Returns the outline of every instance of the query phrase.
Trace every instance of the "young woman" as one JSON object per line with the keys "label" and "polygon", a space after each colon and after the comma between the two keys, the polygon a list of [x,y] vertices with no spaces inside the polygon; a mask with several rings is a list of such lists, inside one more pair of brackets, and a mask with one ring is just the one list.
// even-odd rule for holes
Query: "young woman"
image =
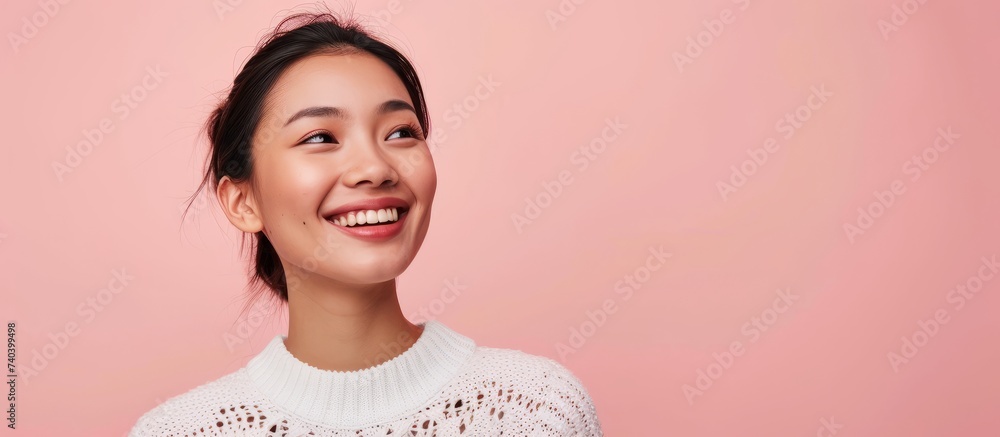
{"label": "young woman", "polygon": [[263,42],[236,77],[228,96],[210,116],[207,128],[212,150],[202,189],[210,182],[230,223],[255,239],[253,282],[288,305],[288,336],[277,335],[244,368],[175,396],[141,416],[130,436],[220,436],[225,435],[310,436],[404,436],[423,435],[602,436],[593,402],[577,377],[554,360],[514,350],[484,347],[434,319],[414,325],[403,316],[398,300],[395,280],[413,260],[427,232],[437,179],[426,139],[430,131],[427,110],[420,83],[411,63],[398,51],[370,35],[356,24],[323,13],[294,15],[283,20]]}

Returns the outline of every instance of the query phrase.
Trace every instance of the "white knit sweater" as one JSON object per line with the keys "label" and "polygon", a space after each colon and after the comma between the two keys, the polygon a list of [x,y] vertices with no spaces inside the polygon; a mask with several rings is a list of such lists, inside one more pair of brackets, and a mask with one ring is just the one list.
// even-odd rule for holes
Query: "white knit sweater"
{"label": "white knit sweater", "polygon": [[352,372],[321,370],[298,360],[286,350],[283,335],[277,335],[245,367],[173,397],[141,416],[131,431],[129,437],[162,436],[431,436],[604,436],[592,400],[580,381],[567,369],[552,359],[513,350],[480,346],[435,319],[420,324],[425,328],[410,348],[383,364]]}

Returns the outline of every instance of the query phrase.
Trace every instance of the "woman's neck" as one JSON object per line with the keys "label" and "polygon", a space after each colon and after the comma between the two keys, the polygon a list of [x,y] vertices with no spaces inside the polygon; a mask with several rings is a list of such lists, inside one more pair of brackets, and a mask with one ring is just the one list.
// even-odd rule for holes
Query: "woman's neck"
{"label": "woman's neck", "polygon": [[402,313],[395,288],[395,279],[384,283],[362,288],[336,290],[311,288],[288,289],[289,331],[284,345],[295,358],[318,369],[338,371],[353,371],[372,367],[395,357],[408,349],[421,335],[423,328],[408,321]]}

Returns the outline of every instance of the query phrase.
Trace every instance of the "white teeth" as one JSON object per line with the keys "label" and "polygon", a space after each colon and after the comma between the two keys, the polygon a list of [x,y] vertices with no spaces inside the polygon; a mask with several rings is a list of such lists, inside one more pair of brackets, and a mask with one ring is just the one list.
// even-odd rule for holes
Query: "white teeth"
{"label": "white teeth", "polygon": [[330,222],[336,225],[349,227],[359,225],[379,223],[384,223],[397,221],[399,216],[397,208],[391,206],[391,208],[372,210],[356,211],[343,214],[329,219]]}

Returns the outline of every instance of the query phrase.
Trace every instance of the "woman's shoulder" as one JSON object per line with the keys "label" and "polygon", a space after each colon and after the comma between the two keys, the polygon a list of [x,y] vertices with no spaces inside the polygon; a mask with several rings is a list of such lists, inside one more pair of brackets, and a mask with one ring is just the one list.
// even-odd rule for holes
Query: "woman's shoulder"
{"label": "woman's shoulder", "polygon": [[601,436],[601,427],[593,400],[581,380],[567,367],[555,359],[541,355],[536,355],[519,350],[493,347],[478,346],[467,366],[462,379],[479,389],[481,394],[507,404],[527,404],[532,401],[536,402],[535,408],[528,407],[535,414],[540,414],[540,409],[552,415],[556,422],[570,430],[577,431],[572,435]]}
{"label": "woman's shoulder", "polygon": [[129,437],[136,437],[160,435],[179,435],[202,428],[221,426],[217,423],[228,421],[227,417],[245,416],[245,414],[237,414],[237,409],[243,410],[257,407],[254,403],[255,394],[246,376],[245,367],[217,378],[201,384],[169,398],[140,416],[129,433]]}
{"label": "woman's shoulder", "polygon": [[517,349],[481,346],[477,346],[469,365],[471,371],[492,375],[494,379],[515,380],[528,384],[533,383],[549,385],[559,389],[572,389],[580,396],[589,396],[580,379],[568,368],[558,361],[547,356],[528,353]]}
{"label": "woman's shoulder", "polygon": [[481,366],[500,373],[506,372],[513,375],[532,376],[541,376],[570,379],[578,381],[576,375],[560,362],[547,356],[533,354],[516,349],[493,347],[478,345],[473,356],[473,365]]}

